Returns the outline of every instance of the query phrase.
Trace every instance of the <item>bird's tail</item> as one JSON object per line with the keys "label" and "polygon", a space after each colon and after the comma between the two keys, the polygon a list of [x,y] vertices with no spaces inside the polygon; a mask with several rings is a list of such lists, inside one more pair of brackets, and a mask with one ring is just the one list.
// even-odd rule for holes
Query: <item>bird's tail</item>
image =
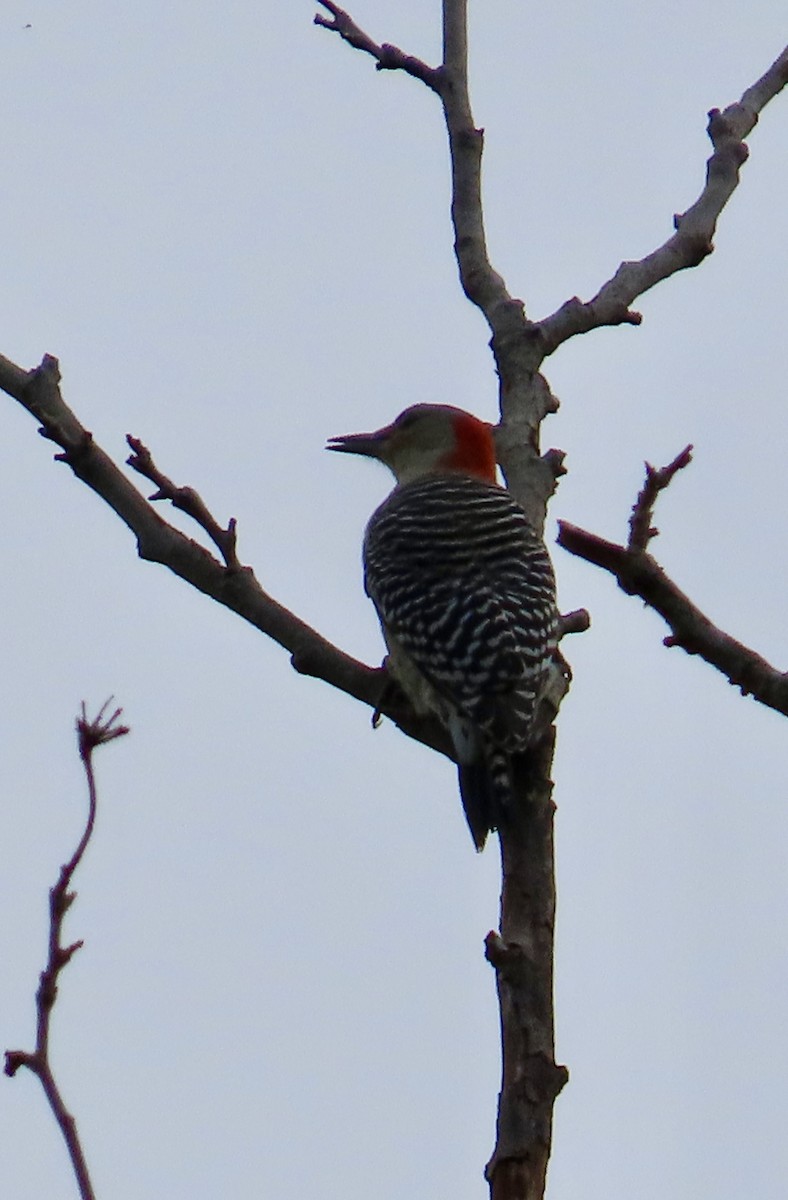
{"label": "bird's tail", "polygon": [[484,757],[480,756],[469,762],[458,762],[459,787],[466,819],[477,851],[481,851],[484,847],[488,833],[498,828],[503,810],[510,799],[512,786],[510,757],[501,751],[492,750]]}

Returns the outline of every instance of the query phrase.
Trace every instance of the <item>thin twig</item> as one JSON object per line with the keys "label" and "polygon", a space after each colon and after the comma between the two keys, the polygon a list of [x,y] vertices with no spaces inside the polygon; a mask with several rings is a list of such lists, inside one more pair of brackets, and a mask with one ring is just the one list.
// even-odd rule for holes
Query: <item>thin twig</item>
{"label": "thin twig", "polygon": [[315,15],[314,24],[335,32],[352,47],[370,55],[376,59],[376,70],[400,70],[420,80],[437,93],[441,85],[441,72],[439,68],[434,68],[414,56],[406,54],[396,46],[388,43],[378,44],[358,26],[348,13],[330,0],[318,0],[332,15],[330,19],[320,14]]}
{"label": "thin twig", "polygon": [[235,518],[231,518],[226,529],[217,522],[196,490],[190,487],[176,485],[156,467],[150,451],[138,438],[127,434],[127,442],[133,453],[125,460],[130,467],[156,485],[157,491],[147,498],[152,502],[167,500],[175,507],[189,516],[205,531],[220,551],[228,569],[235,571],[242,569],[236,550],[237,539]]}
{"label": "thin twig", "polygon": [[82,1200],[96,1200],[74,1116],[67,1110],[53,1073],[49,1057],[51,1019],[57,996],[60,973],[83,944],[80,940],[64,947],[61,941],[63,921],[77,894],[68,890],[74,874],[82,859],[91,839],[95,825],[97,798],[92,758],[95,748],[130,732],[128,727],[117,724],[123,710],[117,708],[107,719],[105,715],[110,699],[92,721],[88,719],[84,702],[77,723],[79,751],[86,775],[89,797],[88,814],[85,828],[71,857],[61,868],[58,879],[49,894],[49,927],[47,960],[36,995],[37,1025],[36,1046],[33,1052],[7,1051],[5,1057],[5,1073],[12,1078],[21,1067],[25,1067],[38,1077],[66,1144]]}
{"label": "thin twig", "polygon": [[644,484],[633,507],[629,522],[630,531],[628,541],[629,550],[638,552],[646,550],[651,539],[657,536],[659,531],[652,524],[654,506],[661,491],[668,487],[676,473],[689,465],[692,459],[692,445],[690,444],[681,451],[672,462],[665,467],[657,469],[648,463],[645,464],[646,476]]}

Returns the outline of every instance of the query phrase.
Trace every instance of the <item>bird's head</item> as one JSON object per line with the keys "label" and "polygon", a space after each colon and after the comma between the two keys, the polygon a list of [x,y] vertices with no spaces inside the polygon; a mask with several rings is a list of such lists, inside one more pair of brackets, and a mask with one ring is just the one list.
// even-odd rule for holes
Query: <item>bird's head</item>
{"label": "bird's head", "polygon": [[404,484],[435,473],[460,473],[491,482],[496,482],[496,454],[491,425],[456,407],[445,405],[417,404],[406,409],[390,424],[374,432],[345,435],[329,439],[327,449],[377,458],[389,467],[399,483]]}

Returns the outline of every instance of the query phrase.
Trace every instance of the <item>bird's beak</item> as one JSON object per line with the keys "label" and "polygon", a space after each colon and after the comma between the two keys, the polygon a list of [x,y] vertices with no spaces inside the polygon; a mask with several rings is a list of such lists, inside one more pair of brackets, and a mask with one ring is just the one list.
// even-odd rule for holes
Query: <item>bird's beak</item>
{"label": "bird's beak", "polygon": [[343,435],[330,438],[325,449],[376,458],[380,458],[390,431],[390,426],[374,432]]}

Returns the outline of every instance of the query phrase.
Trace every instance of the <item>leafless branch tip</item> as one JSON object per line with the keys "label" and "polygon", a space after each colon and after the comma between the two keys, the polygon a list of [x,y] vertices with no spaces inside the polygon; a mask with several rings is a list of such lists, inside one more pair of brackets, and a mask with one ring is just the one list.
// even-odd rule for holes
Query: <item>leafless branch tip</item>
{"label": "leafless branch tip", "polygon": [[633,507],[629,522],[630,531],[628,541],[629,549],[633,551],[645,551],[651,539],[657,536],[659,531],[652,524],[654,506],[660,493],[668,487],[678,471],[687,467],[692,460],[693,445],[689,444],[665,467],[655,469],[648,461],[645,465],[646,475],[645,481]]}
{"label": "leafless branch tip", "polygon": [[439,68],[433,68],[419,58],[405,53],[397,46],[387,43],[378,44],[360,28],[349,14],[331,0],[318,0],[331,15],[327,17],[319,13],[314,16],[314,24],[336,33],[348,44],[354,48],[368,54],[376,60],[376,70],[400,70],[420,80],[436,92],[440,91],[442,74]]}
{"label": "leafless branch tip", "polygon": [[128,726],[117,724],[123,710],[117,707],[107,719],[105,715],[114,698],[110,697],[102,706],[95,718],[91,720],[87,717],[85,701],[81,705],[81,712],[76,722],[80,752],[80,757],[84,760],[85,756],[97,747],[110,741],[128,734],[130,730]]}

